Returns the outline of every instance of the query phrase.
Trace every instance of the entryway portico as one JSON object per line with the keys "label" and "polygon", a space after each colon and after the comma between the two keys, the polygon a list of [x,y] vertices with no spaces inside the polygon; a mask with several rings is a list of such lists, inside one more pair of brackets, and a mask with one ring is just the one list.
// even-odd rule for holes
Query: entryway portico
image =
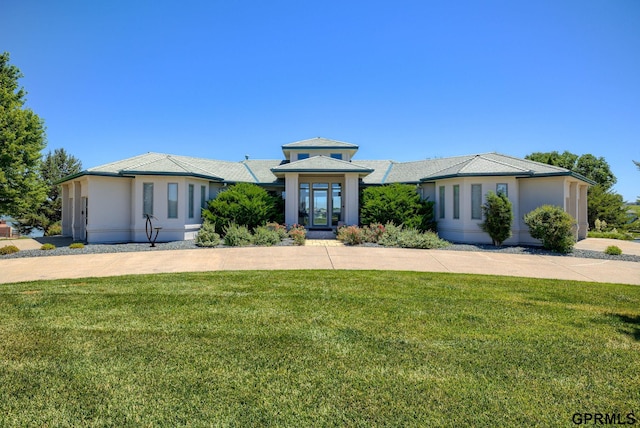
{"label": "entryway portico", "polygon": [[[323,155],[312,155],[293,162],[286,163],[271,169],[274,175],[285,180],[285,222],[289,225],[300,224],[309,229],[334,229],[343,224],[359,224],[359,185],[360,179],[370,174],[374,170],[338,158],[346,148],[350,152],[354,152],[353,145],[349,147],[330,147],[333,152],[331,157]],[[310,148],[297,149],[302,151]],[[285,153],[293,150],[289,148]]]}

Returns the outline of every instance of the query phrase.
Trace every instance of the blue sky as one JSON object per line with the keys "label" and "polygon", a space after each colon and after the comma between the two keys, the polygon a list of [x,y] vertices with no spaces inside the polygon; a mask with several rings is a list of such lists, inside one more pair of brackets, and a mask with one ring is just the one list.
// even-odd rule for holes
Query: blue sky
{"label": "blue sky", "polygon": [[358,159],[391,159],[402,161],[495,151],[521,157],[535,151],[568,151],[605,157],[619,181],[614,189],[632,202],[640,195],[640,173],[631,160],[640,160],[640,0],[432,1],[128,1],[8,0],[0,3],[0,50],[10,52],[12,61],[26,76],[19,82],[28,92],[28,106],[46,121],[49,150],[62,147],[90,167],[151,151],[229,160],[282,158],[281,144],[319,136],[359,144]]}

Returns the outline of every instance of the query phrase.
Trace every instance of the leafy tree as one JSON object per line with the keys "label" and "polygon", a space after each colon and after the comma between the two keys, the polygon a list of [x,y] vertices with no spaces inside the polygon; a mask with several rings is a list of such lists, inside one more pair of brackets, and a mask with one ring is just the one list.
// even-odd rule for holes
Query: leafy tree
{"label": "leafy tree", "polygon": [[362,192],[360,213],[361,223],[366,225],[376,223],[386,224],[391,223],[398,225],[402,224],[408,228],[413,228],[421,230],[435,230],[435,224],[433,210],[433,202],[422,200],[415,187],[408,184],[395,183],[389,185],[369,187]]}
{"label": "leafy tree", "polygon": [[27,213],[17,220],[16,225],[22,233],[28,233],[35,228],[43,230],[47,234],[51,226],[61,221],[62,215],[62,200],[60,192],[60,186],[55,184],[63,178],[81,171],[82,167],[81,162],[76,158],[68,154],[64,148],[54,149],[54,152],[49,151],[45,157],[42,163],[40,175],[48,190],[47,199],[33,212]]}
{"label": "leafy tree", "polygon": [[15,66],[9,64],[10,55],[6,52],[0,55],[0,215],[9,215],[15,218],[19,218],[28,212],[34,212],[46,196],[46,188],[40,179],[39,172],[41,161],[41,151],[46,147],[44,123],[32,110],[24,107],[26,91],[18,86],[18,79],[23,77],[19,69]]}
{"label": "leafy tree", "polygon": [[589,200],[588,207],[588,221],[591,227],[594,228],[596,220],[605,221],[608,226],[612,228],[619,228],[623,226],[627,223],[626,207],[622,195],[606,190],[601,185],[597,185],[590,188],[588,195]]}
{"label": "leafy tree", "polygon": [[525,156],[525,159],[533,160],[534,161],[551,165],[557,166],[571,170],[575,168],[578,159],[578,155],[565,151],[561,154],[556,151],[551,152],[535,152]]}
{"label": "leafy tree", "polygon": [[281,222],[282,218],[281,204],[278,197],[270,194],[262,188],[252,183],[237,183],[221,193],[213,200],[209,201],[208,209],[203,211],[203,217],[215,225],[215,232],[224,233],[226,227],[233,223],[253,229],[272,221]]}
{"label": "leafy tree", "polygon": [[575,242],[573,230],[575,223],[574,219],[560,207],[548,205],[544,205],[531,211],[524,216],[524,221],[529,228],[530,235],[534,238],[541,240],[543,247],[550,250],[566,253],[571,251]]}
{"label": "leafy tree", "polygon": [[507,196],[502,192],[497,194],[491,191],[486,194],[486,202],[482,207],[483,213],[485,217],[485,221],[480,224],[481,229],[492,237],[493,245],[500,246],[506,240],[512,236],[511,226],[513,221],[513,215],[512,204]]}
{"label": "leafy tree", "polygon": [[591,154],[585,154],[580,156],[573,171],[596,182],[606,191],[610,190],[617,181],[616,177],[611,170],[609,165],[603,157],[596,157]]}

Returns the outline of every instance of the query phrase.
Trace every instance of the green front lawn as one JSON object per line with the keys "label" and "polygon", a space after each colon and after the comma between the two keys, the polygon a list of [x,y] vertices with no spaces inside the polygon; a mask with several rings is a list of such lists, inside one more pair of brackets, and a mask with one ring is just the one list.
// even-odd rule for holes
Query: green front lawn
{"label": "green front lawn", "polygon": [[319,271],[271,272],[261,271],[154,275],[26,283],[0,286],[0,426],[178,426],[182,425],[281,426],[464,426],[571,426],[574,413],[621,413],[622,421],[630,411],[640,412],[640,287],[549,280],[407,272]]}

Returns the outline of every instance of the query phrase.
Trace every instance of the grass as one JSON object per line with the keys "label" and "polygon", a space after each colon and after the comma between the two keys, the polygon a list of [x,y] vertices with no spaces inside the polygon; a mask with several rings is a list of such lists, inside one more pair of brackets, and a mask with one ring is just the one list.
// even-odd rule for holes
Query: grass
{"label": "grass", "polygon": [[170,274],[9,284],[0,287],[0,426],[344,426],[529,426],[570,426],[573,413],[637,413],[640,400],[640,286],[433,273],[344,271],[274,271]]}

